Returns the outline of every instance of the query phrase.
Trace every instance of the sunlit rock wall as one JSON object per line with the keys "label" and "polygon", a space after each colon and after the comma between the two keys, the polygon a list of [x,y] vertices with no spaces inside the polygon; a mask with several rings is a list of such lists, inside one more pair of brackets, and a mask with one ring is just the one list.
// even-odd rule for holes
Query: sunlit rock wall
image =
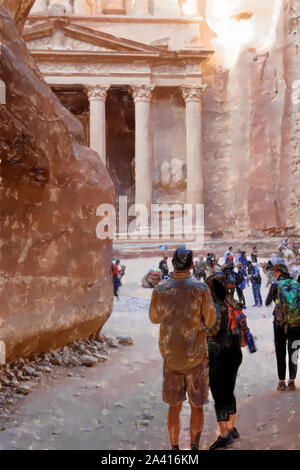
{"label": "sunlit rock wall", "polygon": [[256,0],[235,0],[229,3],[218,0],[207,0],[206,17],[208,25],[215,36],[211,35],[210,43],[216,52],[203,70],[208,87],[204,103],[204,135],[206,186],[206,222],[215,236],[229,236],[246,237],[288,234],[300,234],[298,174],[299,144],[299,84],[297,74],[299,70],[299,1],[267,0],[263,2]]}
{"label": "sunlit rock wall", "polygon": [[24,42],[20,37],[12,16],[6,8],[0,5],[0,79],[6,83],[6,104],[0,105],[1,211],[0,339],[5,341],[8,361],[52,348],[59,347],[77,338],[87,336],[99,330],[110,315],[112,304],[111,262],[112,248],[111,241],[100,241],[96,236],[96,227],[99,220],[96,216],[96,208],[102,203],[114,203],[114,191],[112,182],[98,154],[81,145],[84,139],[82,126],[59,102],[41,76]]}
{"label": "sunlit rock wall", "polygon": [[[287,217],[288,225],[294,228],[299,235],[300,229],[300,188],[299,184],[300,178],[300,57],[299,53],[300,35],[300,0],[285,1],[284,30],[285,37],[284,64],[284,76],[286,87],[284,113],[284,120],[282,128],[282,157],[280,161],[280,172],[281,178],[278,192],[279,196],[282,201],[282,212]],[[286,200],[285,194],[289,197]]]}

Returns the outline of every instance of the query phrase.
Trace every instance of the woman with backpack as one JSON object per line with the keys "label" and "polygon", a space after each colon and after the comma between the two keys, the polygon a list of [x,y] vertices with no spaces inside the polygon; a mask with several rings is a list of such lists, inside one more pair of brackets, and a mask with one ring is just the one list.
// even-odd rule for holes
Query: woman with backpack
{"label": "woman with backpack", "polygon": [[[277,365],[278,378],[279,380],[277,388],[278,391],[295,390],[295,381],[297,373],[298,354],[300,343],[300,313],[299,309],[300,299],[300,286],[297,281],[290,279],[287,266],[282,263],[274,264],[273,270],[276,280],[270,287],[266,302],[266,306],[270,305],[273,300],[275,304],[273,313],[274,319],[273,325],[274,329],[274,337]],[[289,359],[289,374],[290,378],[287,386],[286,383],[286,354],[287,350]]]}
{"label": "woman with backpack", "polygon": [[253,338],[248,328],[246,318],[241,309],[242,305],[234,301],[230,297],[229,290],[225,275],[220,273],[210,276],[206,281],[210,289],[215,305],[217,320],[213,328],[206,329],[209,355],[209,375],[211,391],[214,399],[216,415],[219,427],[219,435],[216,441],[210,446],[210,450],[214,450],[219,448],[223,448],[232,443],[234,439],[239,439],[239,434],[235,426],[236,412],[236,401],[234,393],[235,386],[238,370],[242,362],[242,354],[241,347],[248,344],[250,351],[255,352],[256,350]]}

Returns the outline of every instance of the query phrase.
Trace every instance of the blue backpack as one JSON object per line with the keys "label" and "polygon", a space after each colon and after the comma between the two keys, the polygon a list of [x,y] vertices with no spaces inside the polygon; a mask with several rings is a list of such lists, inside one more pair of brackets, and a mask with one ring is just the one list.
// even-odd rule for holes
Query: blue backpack
{"label": "blue backpack", "polygon": [[300,284],[296,281],[292,279],[285,279],[287,280],[278,281],[278,298],[282,313],[283,313],[284,321],[291,324],[294,323],[300,323]]}

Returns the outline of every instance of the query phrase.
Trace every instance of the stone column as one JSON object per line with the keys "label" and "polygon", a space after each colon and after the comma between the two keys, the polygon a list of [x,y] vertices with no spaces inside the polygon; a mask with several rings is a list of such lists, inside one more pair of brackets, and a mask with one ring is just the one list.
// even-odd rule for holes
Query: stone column
{"label": "stone column", "polygon": [[88,13],[88,8],[86,0],[75,0],[74,3],[74,13],[77,15],[84,15]]}
{"label": "stone column", "polygon": [[183,86],[182,89],[183,96],[186,103],[186,153],[187,175],[187,203],[198,204],[204,204],[203,179],[203,163],[201,125],[202,110],[201,105],[202,98],[205,87],[203,86]]}
{"label": "stone column", "polygon": [[152,92],[155,86],[147,85],[143,85],[141,86],[133,87],[133,95],[135,103],[135,204],[143,204],[149,208],[152,202],[152,148],[150,140],[150,112]]}
{"label": "stone column", "polygon": [[149,0],[135,0],[135,10],[137,15],[140,16],[144,16],[148,15],[149,11]]}
{"label": "stone column", "polygon": [[98,152],[105,165],[106,163],[106,126],[105,109],[105,105],[107,93],[107,87],[101,86],[97,86],[93,87],[88,87],[88,94],[90,105],[90,147],[97,152]]}

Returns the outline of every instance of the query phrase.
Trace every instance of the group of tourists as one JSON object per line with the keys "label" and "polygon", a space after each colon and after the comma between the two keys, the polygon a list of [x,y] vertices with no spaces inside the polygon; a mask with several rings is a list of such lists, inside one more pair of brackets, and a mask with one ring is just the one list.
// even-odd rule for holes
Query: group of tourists
{"label": "group of tourists", "polygon": [[[200,255],[193,265],[193,278],[199,281],[204,281],[213,274],[220,273],[225,274],[230,294],[233,299],[236,290],[239,302],[243,303],[243,308],[246,308],[246,302],[244,292],[247,285],[251,282],[252,286],[255,307],[262,307],[261,286],[261,278],[259,266],[257,260],[257,250],[254,246],[251,256],[251,261],[247,259],[245,251],[238,250],[238,254],[234,255],[233,248],[230,246],[224,255],[224,262],[220,263],[220,259],[213,253],[207,253],[206,259],[203,255]],[[143,287],[154,287],[163,279],[167,279],[173,275],[169,270],[168,265],[168,258],[166,255],[160,262],[158,268],[152,267],[146,275],[142,282]],[[154,282],[152,273],[155,269],[157,272]]]}
{"label": "group of tourists", "polygon": [[241,348],[248,345],[250,352],[256,351],[253,337],[247,325],[246,317],[242,311],[242,305],[233,299],[225,272],[213,273],[207,277],[205,284],[191,278],[190,273],[194,266],[192,251],[180,248],[175,251],[172,261],[174,269],[173,275],[165,282],[161,282],[153,291],[149,312],[150,320],[156,324],[160,324],[160,332],[159,347],[164,360],[163,373],[163,400],[169,404],[168,427],[171,445],[173,450],[179,449],[180,413],[187,391],[191,410],[190,430],[191,450],[198,450],[204,419],[203,405],[207,402],[209,385],[214,399],[217,420],[219,425],[219,438],[210,446],[211,450],[225,447],[240,437],[235,425],[236,413],[236,401],[234,392],[237,373],[242,361]]}
{"label": "group of tourists", "polygon": [[[175,251],[172,261],[174,271],[169,273],[166,256],[160,266],[165,270],[165,282],[159,282],[152,295],[149,313],[151,322],[160,325],[159,347],[164,360],[163,375],[163,400],[169,404],[168,427],[172,449],[178,449],[180,426],[180,412],[187,392],[191,409],[190,434],[192,450],[198,449],[203,426],[203,406],[207,401],[209,385],[214,400],[216,415],[219,427],[219,438],[210,446],[211,450],[226,447],[239,437],[239,433],[235,426],[236,412],[236,401],[234,392],[237,373],[242,361],[242,348],[247,346],[252,354],[257,350],[244,313],[246,306],[245,297],[243,292],[247,285],[252,284],[254,307],[262,307],[261,285],[262,280],[256,247],[252,249],[251,260],[247,260],[246,251],[239,250],[234,254],[233,248],[229,246],[224,255],[222,266],[212,253],[208,254],[205,261],[202,255],[194,264],[192,251],[182,248]],[[294,271],[295,259],[287,253],[289,244],[287,240],[279,246],[278,255],[272,255],[268,262],[268,271],[272,271],[272,279],[265,305],[274,304],[274,337],[279,381],[277,391],[294,390],[300,344],[300,278],[295,279]],[[288,365],[289,379],[286,384],[286,351],[289,358]],[[236,291],[238,301],[233,297]]]}

